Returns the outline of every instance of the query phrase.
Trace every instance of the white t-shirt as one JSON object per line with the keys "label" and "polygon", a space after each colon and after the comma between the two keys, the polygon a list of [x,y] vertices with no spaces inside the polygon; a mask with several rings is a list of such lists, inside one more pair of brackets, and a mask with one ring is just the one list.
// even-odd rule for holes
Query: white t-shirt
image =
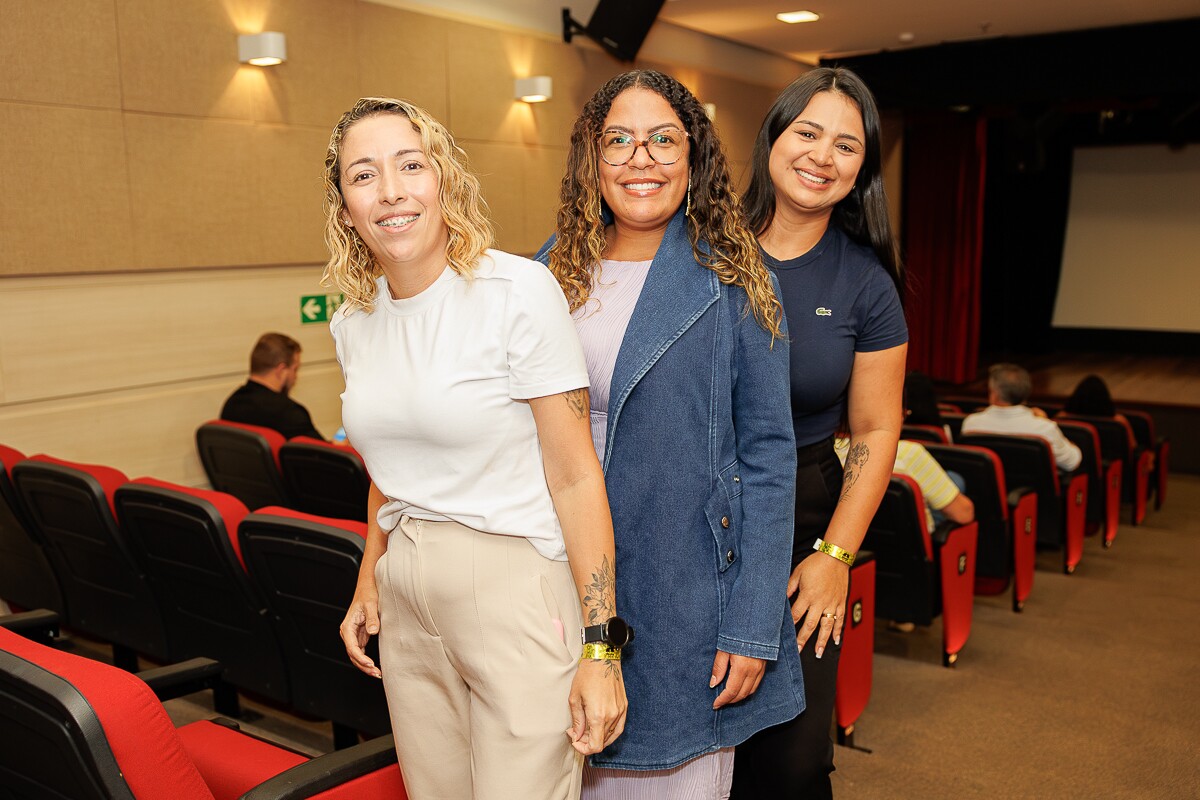
{"label": "white t-shirt", "polygon": [[491,249],[479,263],[473,282],[465,280],[448,267],[430,287],[412,298],[392,300],[385,277],[379,278],[374,312],[338,310],[330,324],[345,382],[342,417],[350,441],[363,457],[374,485],[389,499],[377,515],[385,533],[394,529],[402,513],[416,518],[453,521],[484,532],[525,537],[545,558],[566,560],[560,525],[547,487],[534,418],[526,400],[589,386],[587,369],[565,298],[553,276],[539,263]]}
{"label": "white t-shirt", "polygon": [[1008,406],[991,405],[982,411],[965,416],[962,425],[962,435],[980,433],[1015,434],[1039,436],[1050,443],[1057,466],[1064,471],[1072,471],[1078,467],[1082,459],[1080,449],[1068,440],[1054,421],[1035,415],[1030,407],[1024,405]]}

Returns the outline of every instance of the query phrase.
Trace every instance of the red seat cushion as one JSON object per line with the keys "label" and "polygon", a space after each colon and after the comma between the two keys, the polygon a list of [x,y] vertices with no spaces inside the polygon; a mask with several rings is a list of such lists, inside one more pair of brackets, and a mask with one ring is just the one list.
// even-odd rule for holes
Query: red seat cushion
{"label": "red seat cushion", "polygon": [[160,702],[147,685],[132,674],[105,664],[45,647],[4,629],[0,629],[0,647],[62,678],[75,687],[90,704],[103,729],[111,750],[134,796],[140,798],[170,798],[174,800],[210,800],[213,796],[200,772],[196,769]]}
{"label": "red seat cushion", "polygon": [[25,456],[20,452],[13,448],[4,445],[0,445],[0,459],[6,472],[11,476],[12,467],[19,461],[24,460]]}
{"label": "red seat cushion", "polygon": [[309,760],[304,756],[209,721],[201,721],[181,727],[177,732],[184,748],[203,777],[216,800],[235,800],[250,789],[284,771]]}

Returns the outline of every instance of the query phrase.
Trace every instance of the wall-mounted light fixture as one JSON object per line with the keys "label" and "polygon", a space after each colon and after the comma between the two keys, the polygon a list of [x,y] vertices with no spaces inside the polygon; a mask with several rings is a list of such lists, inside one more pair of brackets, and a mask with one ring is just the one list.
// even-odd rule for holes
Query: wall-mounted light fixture
{"label": "wall-mounted light fixture", "polygon": [[537,103],[546,101],[552,97],[552,77],[544,75],[518,79],[514,81],[514,98],[527,103]]}
{"label": "wall-mounted light fixture", "polygon": [[258,66],[271,66],[285,62],[287,57],[285,34],[278,32],[264,32],[257,34],[247,34],[239,35],[238,42],[239,62]]}
{"label": "wall-mounted light fixture", "polygon": [[779,21],[791,24],[819,21],[820,15],[811,11],[803,10],[801,11],[788,12],[776,14],[776,17]]}

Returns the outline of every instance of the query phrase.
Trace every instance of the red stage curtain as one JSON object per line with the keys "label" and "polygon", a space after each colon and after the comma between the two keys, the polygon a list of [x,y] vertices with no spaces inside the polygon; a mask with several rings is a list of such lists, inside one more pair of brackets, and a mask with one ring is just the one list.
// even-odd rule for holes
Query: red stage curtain
{"label": "red stage curtain", "polygon": [[986,121],[952,112],[916,116],[908,119],[905,132],[906,162],[905,246],[909,285],[906,314],[910,335],[907,367],[924,372],[937,380],[961,383],[977,378],[984,193],[986,166]]}

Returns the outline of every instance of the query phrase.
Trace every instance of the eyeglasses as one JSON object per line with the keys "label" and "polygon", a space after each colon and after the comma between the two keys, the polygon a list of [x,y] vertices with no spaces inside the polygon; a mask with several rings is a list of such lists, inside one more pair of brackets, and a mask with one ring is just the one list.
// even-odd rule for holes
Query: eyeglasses
{"label": "eyeglasses", "polygon": [[611,166],[622,166],[631,161],[639,147],[644,147],[650,158],[658,164],[664,166],[673,164],[682,157],[689,134],[685,131],[672,128],[657,130],[645,140],[637,140],[627,132],[611,130],[603,133],[599,138],[599,148],[602,159]]}

